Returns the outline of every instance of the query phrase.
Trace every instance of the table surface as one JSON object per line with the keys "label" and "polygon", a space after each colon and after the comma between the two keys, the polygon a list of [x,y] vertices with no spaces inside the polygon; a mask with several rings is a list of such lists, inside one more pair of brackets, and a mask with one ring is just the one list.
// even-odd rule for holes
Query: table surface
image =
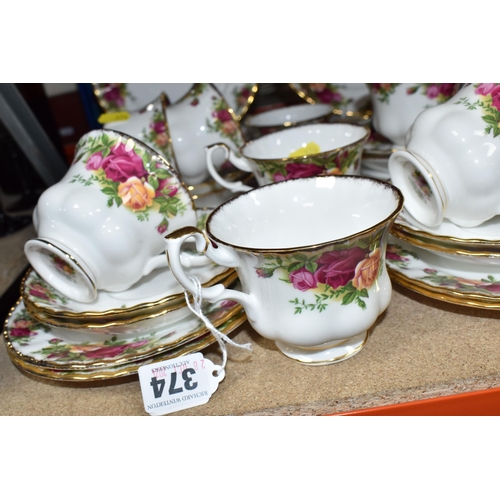
{"label": "table surface", "polygon": [[[228,345],[226,377],[207,404],[178,412],[173,415],[315,415],[332,414],[493,388],[500,386],[500,334],[498,330],[500,311],[483,310],[445,303],[414,293],[395,284],[391,303],[371,330],[367,345],[355,356],[341,363],[319,367],[304,366],[288,360],[278,351],[273,342],[258,335],[246,322],[230,336],[238,343],[252,342],[252,353]],[[25,374],[13,365],[2,342],[0,349],[0,415],[146,415],[137,375],[111,382],[74,383],[45,380]],[[27,266],[22,249],[25,241],[33,235],[33,228],[29,227],[0,241],[0,264],[3,294]],[[206,357],[218,364],[222,361],[219,347],[215,344],[203,351]]]}

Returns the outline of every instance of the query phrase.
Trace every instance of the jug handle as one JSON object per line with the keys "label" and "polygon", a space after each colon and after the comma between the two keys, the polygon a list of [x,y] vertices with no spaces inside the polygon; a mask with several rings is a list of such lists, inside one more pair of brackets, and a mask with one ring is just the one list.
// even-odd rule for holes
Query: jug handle
{"label": "jug handle", "polygon": [[253,188],[246,185],[240,181],[233,182],[225,180],[218,172],[213,163],[212,157],[215,150],[220,149],[224,150],[226,160],[229,160],[237,168],[245,172],[252,172],[252,168],[250,164],[246,159],[239,157],[224,143],[217,143],[206,147],[205,148],[207,165],[210,175],[223,187],[233,192],[245,192],[249,191]]}

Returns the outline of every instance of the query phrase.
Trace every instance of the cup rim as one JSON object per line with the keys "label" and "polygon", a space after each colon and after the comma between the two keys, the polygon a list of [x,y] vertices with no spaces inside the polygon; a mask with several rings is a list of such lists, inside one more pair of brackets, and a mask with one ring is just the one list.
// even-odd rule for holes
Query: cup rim
{"label": "cup rim", "polygon": [[[319,119],[326,116],[333,115],[333,109],[329,104],[321,103],[309,104],[311,103],[302,103],[266,110],[262,112],[245,118],[242,125],[252,129],[260,129],[270,127],[283,127],[288,128],[302,123],[306,124],[310,121]],[[325,111],[317,115],[298,120],[293,120],[286,122],[277,122],[265,124],[257,124],[251,123],[252,119],[256,119],[267,114],[276,113],[281,111],[286,112],[287,110],[310,109],[316,109],[314,108],[324,109]]]}
{"label": "cup rim", "polygon": [[[400,189],[390,183],[377,179],[353,175],[331,176],[325,175],[286,180],[261,186],[249,191],[241,193],[222,204],[213,211],[208,217],[206,223],[206,232],[210,240],[215,242],[242,252],[262,254],[286,254],[307,251],[313,251],[329,245],[339,245],[354,239],[360,238],[389,223],[391,220],[394,221],[403,208],[404,200],[403,195]],[[397,200],[397,206],[387,217],[375,224],[363,230],[338,239],[330,240],[314,244],[294,247],[278,248],[257,248],[239,245],[227,242],[213,234],[210,228],[212,220],[219,212],[227,207],[238,199],[245,196],[249,196],[256,191],[271,189],[275,186],[286,183],[309,182],[320,179],[329,179],[329,178],[342,182],[345,180],[353,180],[373,183],[392,191]]]}
{"label": "cup rim", "polygon": [[[365,143],[369,137],[370,133],[369,126],[339,122],[335,123],[306,124],[295,127],[288,128],[277,131],[247,142],[240,148],[240,154],[245,157],[253,161],[264,162],[291,161],[303,160],[310,158],[317,158],[325,155],[329,155],[338,152],[345,148],[350,147],[357,146]],[[258,158],[244,154],[245,148],[267,138],[280,134],[286,133],[311,126],[331,126],[336,128],[344,126],[360,129],[364,129],[365,133],[361,138],[353,142],[333,149],[305,155],[292,157]]]}

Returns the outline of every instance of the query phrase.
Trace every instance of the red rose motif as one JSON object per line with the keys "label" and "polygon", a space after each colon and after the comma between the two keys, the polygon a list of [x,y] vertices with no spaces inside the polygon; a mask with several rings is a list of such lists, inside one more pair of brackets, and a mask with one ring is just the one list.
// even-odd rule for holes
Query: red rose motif
{"label": "red rose motif", "polygon": [[439,88],[436,84],[432,84],[427,87],[426,92],[427,97],[431,99],[438,97],[439,93]]}
{"label": "red rose motif", "polygon": [[166,131],[166,127],[164,122],[158,121],[159,122],[154,122],[150,124],[150,128],[156,132],[158,134],[164,133]]}
{"label": "red rose motif", "polygon": [[37,335],[37,333],[25,328],[12,328],[10,331],[10,336],[19,338],[35,336]]}
{"label": "red rose motif", "polygon": [[120,107],[124,105],[124,100],[121,95],[119,86],[110,84],[112,85],[103,93],[103,97],[106,101],[115,103],[116,105]]}
{"label": "red rose motif", "polygon": [[124,182],[131,177],[135,177],[139,178],[144,177],[147,173],[144,168],[142,159],[132,150],[127,151],[124,144],[120,142],[112,148],[110,154],[103,159],[101,166],[105,172],[107,178],[108,178],[115,182]]}
{"label": "red rose motif", "polygon": [[219,110],[214,112],[213,115],[215,117],[222,122],[225,122],[232,121],[232,117],[228,110],[226,109],[222,109],[224,110]]}
{"label": "red rose motif", "polygon": [[356,266],[365,257],[366,251],[358,247],[354,247],[350,249],[326,252],[319,258],[317,262],[320,266],[314,274],[315,279],[320,283],[326,284],[335,289],[345,285],[354,278]]}
{"label": "red rose motif", "polygon": [[342,96],[339,92],[334,92],[330,89],[327,88],[320,92],[317,92],[317,95],[320,101],[327,104],[334,102],[338,102],[336,103],[342,102]]}
{"label": "red rose motif", "polygon": [[284,180],[301,178],[310,177],[321,174],[325,170],[321,167],[313,164],[289,163],[286,166],[287,175],[283,176],[280,172],[274,175],[274,181],[276,182]]}
{"label": "red rose motif", "polygon": [[113,346],[98,348],[94,350],[85,352],[85,357],[92,359],[98,359],[108,357],[112,358],[120,355],[126,350],[128,346],[124,345],[118,346]]}
{"label": "red rose motif", "polygon": [[442,83],[440,86],[439,90],[442,95],[447,97],[451,96],[454,92],[455,88],[455,84],[451,83]]}
{"label": "red rose motif", "polygon": [[289,277],[292,284],[295,288],[301,291],[306,291],[317,287],[317,281],[314,274],[309,271],[305,268],[301,268],[290,273]]}

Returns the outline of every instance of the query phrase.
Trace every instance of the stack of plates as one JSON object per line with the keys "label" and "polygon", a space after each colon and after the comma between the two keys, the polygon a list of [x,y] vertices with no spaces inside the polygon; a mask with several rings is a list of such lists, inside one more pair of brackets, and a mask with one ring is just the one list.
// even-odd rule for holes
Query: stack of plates
{"label": "stack of plates", "polygon": [[396,150],[394,145],[386,139],[373,131],[371,135],[364,147],[362,159],[361,171],[361,175],[385,181],[390,181],[390,176],[388,168],[388,161],[391,154]]}
{"label": "stack of plates", "polygon": [[[119,293],[99,291],[97,298],[90,304],[75,301],[63,295],[48,284],[32,269],[28,270],[22,281],[19,299],[12,308],[5,322],[3,335],[10,358],[21,370],[48,379],[74,381],[108,380],[135,374],[142,365],[172,358],[200,350],[216,341],[203,322],[187,306],[184,291],[167,266],[153,271],[127,290]],[[205,287],[221,283],[227,287],[240,287],[235,269],[216,265],[203,255],[194,255],[196,249],[187,245],[180,258],[193,264],[186,272],[197,277]],[[238,303],[226,300],[204,306],[203,313],[220,332],[227,334],[231,332],[246,320],[245,312]]]}
{"label": "stack of plates", "polygon": [[473,307],[487,309],[500,309],[500,217],[496,217],[474,228],[462,228],[446,220],[436,228],[428,228],[418,223],[407,211],[403,210],[393,226],[387,250],[387,265],[392,279],[406,287],[427,296],[448,302]]}

